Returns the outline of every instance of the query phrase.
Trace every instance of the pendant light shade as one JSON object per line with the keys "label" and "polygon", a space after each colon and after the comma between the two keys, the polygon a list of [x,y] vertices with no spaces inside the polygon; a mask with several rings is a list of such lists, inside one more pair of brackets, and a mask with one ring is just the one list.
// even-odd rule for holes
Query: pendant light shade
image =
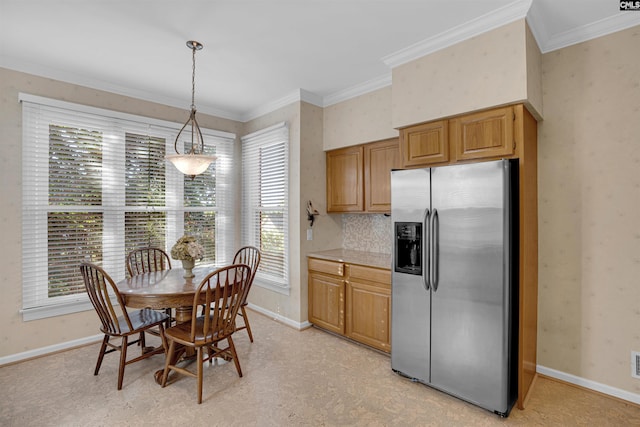
{"label": "pendant light shade", "polygon": [[[204,142],[201,131],[196,119],[195,96],[195,52],[202,49],[203,45],[196,41],[188,41],[187,45],[192,51],[192,97],[191,110],[189,118],[180,130],[176,138],[174,146],[176,153],[175,155],[166,155],[165,159],[171,162],[183,174],[188,175],[193,179],[195,175],[203,174],[212,162],[216,160],[216,156],[204,154]],[[189,153],[181,154],[178,150],[178,145],[185,129],[190,133],[191,147]]]}
{"label": "pendant light shade", "polygon": [[212,162],[216,160],[216,156],[212,156],[192,154],[178,154],[174,155],[168,155],[164,158],[169,161],[181,172],[186,175],[193,176],[204,173],[208,168]]}

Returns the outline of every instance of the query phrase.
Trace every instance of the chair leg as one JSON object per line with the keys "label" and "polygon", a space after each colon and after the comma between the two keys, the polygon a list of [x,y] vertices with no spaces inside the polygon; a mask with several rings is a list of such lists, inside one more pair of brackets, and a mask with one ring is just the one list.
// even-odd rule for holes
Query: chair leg
{"label": "chair leg", "polygon": [[170,328],[172,325],[172,318],[173,320],[172,313],[172,309],[170,308],[166,308],[165,311],[166,313],[169,317],[166,322],[166,328]]}
{"label": "chair leg", "polygon": [[247,313],[244,306],[241,306],[241,312],[246,328],[248,335],[250,339],[250,342],[253,342],[253,338],[250,325],[248,318]]}
{"label": "chair leg", "polygon": [[167,340],[165,334],[165,329],[162,324],[159,324],[159,331],[161,340],[161,344],[164,350],[165,356],[168,354],[168,349]]}
{"label": "chair leg", "polygon": [[175,349],[175,341],[171,341],[169,347],[169,348],[165,355],[165,365],[162,380],[161,386],[165,388],[168,376],[168,375],[170,368],[170,363],[174,353]]}
{"label": "chair leg", "polygon": [[141,349],[141,354],[144,354],[145,352],[146,347],[145,332],[143,331],[144,332],[140,332],[139,344]]}
{"label": "chair leg", "polygon": [[229,349],[233,358],[236,369],[240,378],[243,376],[238,358],[234,344],[234,343],[231,336],[230,335],[227,339],[229,345]]}
{"label": "chair leg", "polygon": [[101,346],[99,355],[94,373],[94,375],[98,375],[101,366],[105,353],[108,341],[109,341],[109,336],[105,335]]}
{"label": "chair leg", "polygon": [[128,344],[128,337],[123,335],[120,349],[121,353],[118,376],[118,385],[117,389],[120,390],[122,389],[123,378],[126,362],[126,356]]}
{"label": "chair leg", "polygon": [[198,400],[198,404],[201,404],[202,400],[203,380],[203,366],[204,362],[203,357],[203,347],[197,347],[196,353],[197,361],[196,360],[197,366],[197,378],[198,386],[197,384]]}

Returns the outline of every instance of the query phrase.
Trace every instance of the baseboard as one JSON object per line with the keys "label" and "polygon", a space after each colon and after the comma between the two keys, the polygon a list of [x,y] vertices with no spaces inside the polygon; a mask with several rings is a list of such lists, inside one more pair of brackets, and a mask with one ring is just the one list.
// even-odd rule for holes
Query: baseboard
{"label": "baseboard", "polygon": [[101,342],[104,336],[103,334],[99,334],[87,337],[61,343],[49,346],[39,348],[7,356],[0,357],[0,367],[11,364],[24,361],[59,352],[68,350],[90,344]]}
{"label": "baseboard", "polygon": [[[11,364],[24,361],[59,352],[68,350],[90,344],[100,342],[104,337],[103,333],[79,339],[39,348],[16,354],[0,357],[0,367]],[[253,310],[286,325],[301,331],[313,325],[307,321],[303,322],[296,322],[281,315],[249,303],[248,307]]]}
{"label": "baseboard", "polygon": [[590,380],[559,371],[539,365],[536,366],[537,373],[588,389],[623,400],[640,405],[640,394],[638,394],[606,385]]}
{"label": "baseboard", "polygon": [[262,314],[274,320],[284,324],[298,330],[303,330],[308,328],[313,325],[308,321],[302,322],[298,322],[291,319],[285,317],[279,314],[263,308],[250,303],[248,303],[248,307],[252,310]]}

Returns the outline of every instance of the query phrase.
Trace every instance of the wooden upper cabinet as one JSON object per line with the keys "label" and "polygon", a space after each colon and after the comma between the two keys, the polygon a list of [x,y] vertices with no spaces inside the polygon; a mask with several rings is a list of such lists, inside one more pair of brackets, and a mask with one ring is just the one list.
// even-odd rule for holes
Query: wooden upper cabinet
{"label": "wooden upper cabinet", "polygon": [[379,212],[386,213],[391,211],[390,174],[391,169],[400,167],[398,144],[398,137],[386,140],[326,152],[327,166],[327,212]]}
{"label": "wooden upper cabinet", "polygon": [[449,162],[449,156],[448,124],[446,120],[442,120],[409,127],[400,130],[400,148],[402,167],[421,166]]}
{"label": "wooden upper cabinet", "polygon": [[400,158],[397,138],[381,141],[364,145],[364,173],[365,195],[365,211],[370,212],[382,212],[386,213],[391,211],[391,191],[390,170],[400,168]]}
{"label": "wooden upper cabinet", "polygon": [[327,151],[326,156],[327,190],[327,212],[362,212],[364,207],[363,164],[363,146],[356,146],[337,150]]}
{"label": "wooden upper cabinet", "polygon": [[515,116],[513,107],[509,106],[462,116],[450,120],[451,143],[455,151],[456,160],[466,160],[499,157],[509,157],[513,155],[515,150],[514,127]]}

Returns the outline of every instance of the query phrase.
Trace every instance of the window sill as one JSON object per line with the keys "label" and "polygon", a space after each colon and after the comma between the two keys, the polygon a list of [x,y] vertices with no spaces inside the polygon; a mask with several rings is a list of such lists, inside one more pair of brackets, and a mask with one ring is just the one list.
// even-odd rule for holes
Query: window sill
{"label": "window sill", "polygon": [[282,294],[288,296],[290,295],[290,289],[289,285],[284,283],[256,276],[254,280],[254,285],[263,288]]}
{"label": "window sill", "polygon": [[79,312],[93,310],[92,302],[88,301],[81,301],[69,302],[69,303],[44,306],[19,310],[23,317],[23,322],[42,319]]}

